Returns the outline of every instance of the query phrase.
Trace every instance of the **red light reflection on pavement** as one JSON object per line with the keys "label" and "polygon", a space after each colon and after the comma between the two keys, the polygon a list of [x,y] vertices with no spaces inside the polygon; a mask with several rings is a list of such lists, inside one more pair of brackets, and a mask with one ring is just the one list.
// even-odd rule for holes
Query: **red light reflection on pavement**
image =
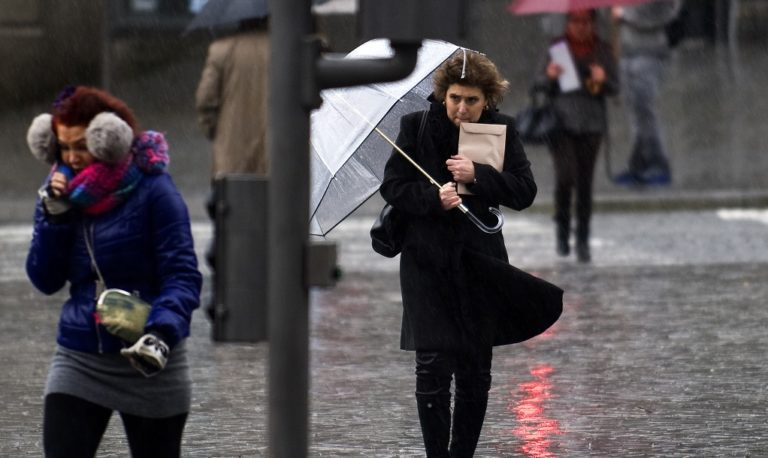
{"label": "red light reflection on pavement", "polygon": [[553,367],[546,365],[540,365],[529,370],[534,380],[518,384],[517,391],[524,396],[517,402],[513,401],[517,396],[516,392],[511,393],[513,400],[507,405],[507,410],[514,413],[519,426],[512,430],[513,434],[522,440],[522,444],[517,450],[529,457],[538,458],[553,458],[557,456],[551,451],[553,437],[562,434],[558,421],[546,416],[545,402],[552,397],[551,391],[552,385],[549,377],[554,371]]}

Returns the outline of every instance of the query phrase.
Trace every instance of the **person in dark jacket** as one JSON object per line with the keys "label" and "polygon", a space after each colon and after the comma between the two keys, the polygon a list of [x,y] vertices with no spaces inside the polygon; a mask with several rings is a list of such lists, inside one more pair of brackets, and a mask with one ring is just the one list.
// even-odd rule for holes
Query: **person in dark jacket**
{"label": "person in dark jacket", "polygon": [[[198,270],[187,208],[165,168],[169,159],[164,135],[151,131],[139,131],[131,110],[123,102],[102,90],[82,86],[65,88],[54,103],[52,113],[37,116],[28,130],[27,141],[34,156],[53,165],[40,193],[34,215],[34,228],[26,265],[30,280],[39,291],[50,296],[69,284],[69,293],[61,309],[56,348],[45,388],[43,443],[46,457],[94,456],[113,411],[121,414],[132,456],[179,456],[182,435],[190,405],[190,383],[185,344],[193,311],[198,306],[202,277]],[[97,297],[103,288],[118,288],[132,293],[151,305],[142,338],[129,343],[111,334],[96,312]]]}
{"label": "person in dark jacket", "polygon": [[[420,145],[416,144],[423,113],[411,113],[402,118],[397,144],[437,181],[444,184],[439,188],[431,183],[401,155],[394,153],[387,162],[380,192],[386,201],[405,215],[407,222],[400,263],[400,281],[404,309],[400,345],[403,350],[415,351],[417,406],[427,457],[471,457],[476,447],[485,415],[491,381],[492,346],[504,338],[475,323],[483,321],[484,304],[466,288],[466,276],[462,264],[463,253],[470,251],[508,262],[508,257],[501,232],[485,234],[455,207],[462,203],[480,218],[488,218],[489,208],[503,205],[518,211],[532,205],[537,188],[512,118],[497,112],[496,108],[508,86],[491,60],[479,53],[460,49],[434,73],[432,94]],[[490,165],[472,161],[458,152],[459,126],[463,123],[506,124],[505,154],[501,171]],[[463,183],[472,194],[457,194],[457,183]],[[451,379],[455,381],[454,409],[451,415]]]}
{"label": "person in dark jacket", "polygon": [[580,82],[579,89],[563,92],[560,88],[558,79],[565,69],[550,59],[538,79],[552,97],[555,110],[562,123],[562,130],[552,137],[548,143],[555,172],[555,185],[554,194],[556,233],[556,250],[560,256],[570,255],[571,208],[575,189],[576,231],[576,251],[578,262],[590,262],[591,256],[589,243],[592,208],[593,180],[596,160],[607,126],[605,97],[618,93],[618,77],[616,61],[611,46],[597,35],[595,22],[597,13],[593,10],[572,11],[567,15],[565,35],[555,41],[565,40],[575,65]]}

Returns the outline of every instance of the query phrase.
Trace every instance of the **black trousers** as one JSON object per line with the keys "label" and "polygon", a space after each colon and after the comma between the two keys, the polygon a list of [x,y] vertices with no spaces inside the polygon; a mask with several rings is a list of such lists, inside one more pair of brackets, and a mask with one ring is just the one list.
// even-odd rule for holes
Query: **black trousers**
{"label": "black trousers", "polygon": [[592,211],[593,199],[593,182],[595,165],[602,137],[602,133],[578,134],[564,132],[551,140],[549,147],[553,162],[555,175],[555,188],[554,193],[555,213],[554,218],[559,228],[570,232],[571,212],[574,190],[577,227],[577,238],[582,241],[586,241],[589,235],[589,228]]}
{"label": "black trousers", "polygon": [[[94,457],[112,414],[112,410],[71,395],[59,393],[53,393],[46,395],[44,409],[43,436],[45,454],[46,458],[61,457]],[[182,433],[186,422],[187,413],[165,418],[148,418],[120,413],[133,458],[151,457],[180,457]]]}

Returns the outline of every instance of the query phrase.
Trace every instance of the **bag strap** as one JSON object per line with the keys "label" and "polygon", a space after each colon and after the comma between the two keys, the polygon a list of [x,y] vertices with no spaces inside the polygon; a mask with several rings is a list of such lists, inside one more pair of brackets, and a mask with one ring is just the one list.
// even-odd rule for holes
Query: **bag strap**
{"label": "bag strap", "polygon": [[83,223],[83,233],[85,241],[86,247],[90,257],[93,270],[95,271],[102,285],[106,288],[106,284],[97,263],[95,259],[94,251],[92,243],[92,233],[90,235],[85,223]]}
{"label": "bag strap", "polygon": [[542,107],[551,104],[553,100],[553,96],[551,90],[547,85],[540,83],[535,83],[530,86],[528,93],[530,104],[535,107]]}
{"label": "bag strap", "polygon": [[429,110],[424,110],[422,113],[422,118],[421,116],[420,124],[417,137],[416,149],[418,150],[420,149],[424,131],[425,130],[426,120],[428,116]]}
{"label": "bag strap", "polygon": [[[417,137],[416,148],[417,152],[420,149],[426,124],[426,121],[428,117],[429,110],[424,110],[420,119],[420,123],[418,132]],[[376,223],[380,223],[383,214],[387,207],[391,207],[390,203],[386,203],[384,208]]]}

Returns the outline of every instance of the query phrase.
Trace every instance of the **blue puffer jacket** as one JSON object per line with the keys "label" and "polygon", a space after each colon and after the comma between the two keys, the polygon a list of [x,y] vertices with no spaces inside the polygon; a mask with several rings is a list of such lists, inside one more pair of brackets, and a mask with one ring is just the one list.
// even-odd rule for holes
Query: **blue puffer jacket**
{"label": "blue puffer jacket", "polygon": [[27,260],[27,273],[35,287],[45,294],[54,294],[69,282],[70,294],[61,311],[57,341],[60,345],[77,351],[110,353],[117,352],[125,346],[124,342],[108,333],[95,319],[95,285],[96,275],[92,269],[83,231],[90,233],[97,263],[108,287],[137,293],[152,306],[145,330],[159,332],[171,347],[189,335],[190,323],[193,311],[199,304],[202,276],[198,270],[187,208],[169,174],[163,173],[158,175],[146,175],[125,202],[110,211],[94,217],[77,215],[70,222],[55,224],[47,220],[41,202],[37,203],[33,236]]}

